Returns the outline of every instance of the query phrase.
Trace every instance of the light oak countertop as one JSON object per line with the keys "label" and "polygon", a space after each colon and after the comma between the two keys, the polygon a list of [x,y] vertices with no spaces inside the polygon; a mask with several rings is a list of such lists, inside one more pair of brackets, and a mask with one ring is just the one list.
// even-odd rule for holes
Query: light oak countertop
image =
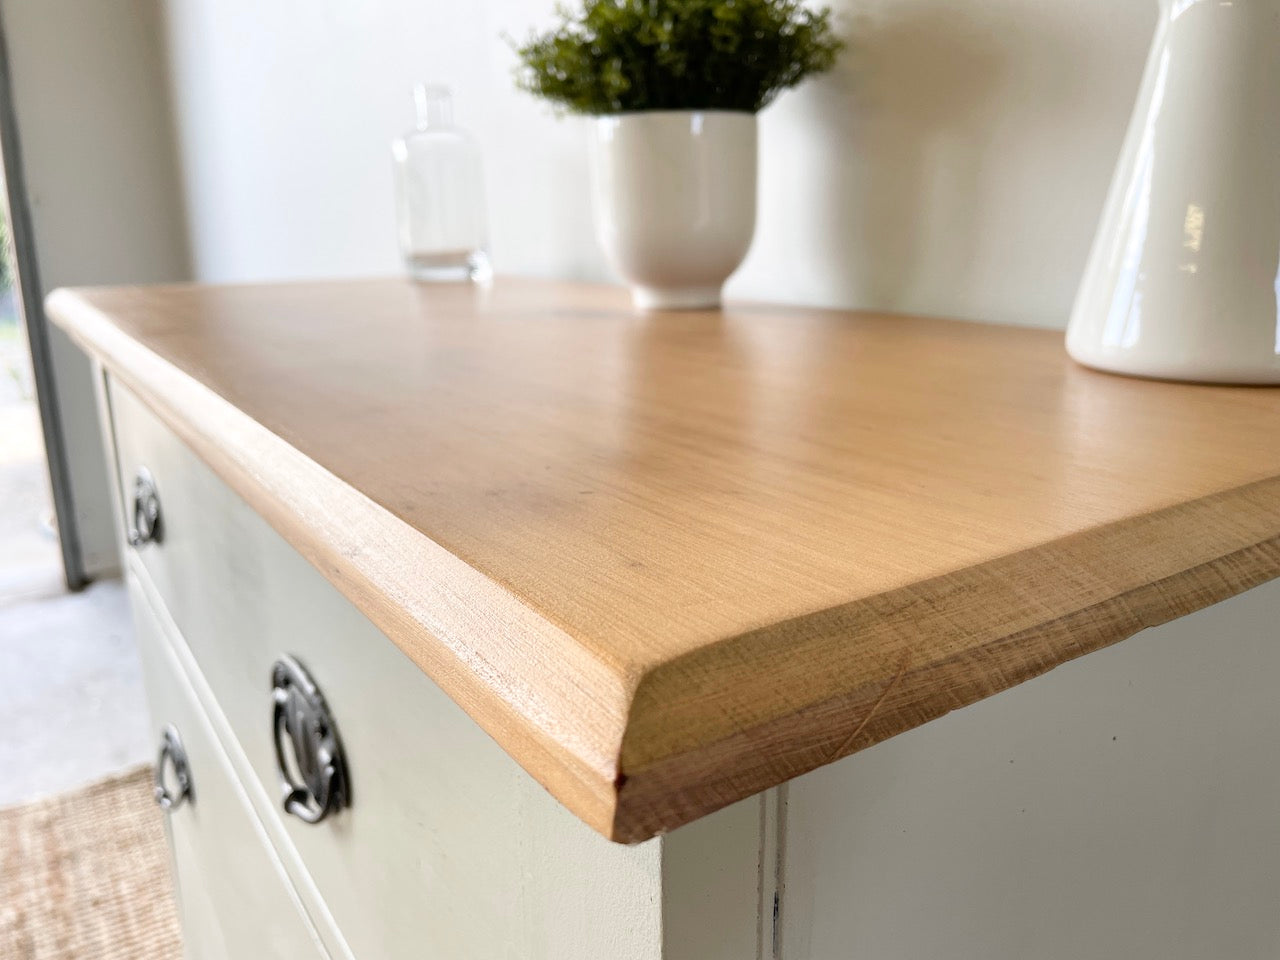
{"label": "light oak countertop", "polygon": [[501,278],[490,290],[386,280],[237,286],[177,286],[55,291],[48,314],[145,402],[549,790],[600,833],[637,842],[906,730],[1158,623],[1186,614],[1280,574],[1280,390],[1150,383],[1086,371],[1065,358],[1060,332],[765,305],[731,305],[722,312],[635,314],[619,288]]}

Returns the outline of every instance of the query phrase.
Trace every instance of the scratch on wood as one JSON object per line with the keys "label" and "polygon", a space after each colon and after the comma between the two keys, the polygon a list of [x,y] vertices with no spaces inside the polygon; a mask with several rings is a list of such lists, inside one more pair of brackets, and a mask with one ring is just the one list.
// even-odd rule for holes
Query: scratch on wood
{"label": "scratch on wood", "polygon": [[864,730],[904,675],[911,662],[911,654],[908,650],[898,670],[872,705],[866,715],[852,732],[842,741],[836,747],[823,763],[824,765],[842,757]]}

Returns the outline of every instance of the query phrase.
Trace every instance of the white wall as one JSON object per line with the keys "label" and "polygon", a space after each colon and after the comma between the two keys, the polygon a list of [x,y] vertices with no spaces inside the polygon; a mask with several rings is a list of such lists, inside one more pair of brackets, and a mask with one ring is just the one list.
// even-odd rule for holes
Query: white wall
{"label": "white wall", "polygon": [[[46,292],[59,286],[138,282],[186,278],[190,271],[169,104],[159,0],[1,0],[16,118],[41,284]],[[71,490],[85,569],[90,577],[113,572],[118,562],[105,460],[99,435],[89,361],[58,329],[50,329],[58,405],[65,434]]]}
{"label": "white wall", "polygon": [[[763,114],[761,214],[754,249],[730,288],[735,295],[1050,325],[1065,322],[1129,113],[1156,15],[1154,2],[1010,0],[837,0],[839,24],[851,47],[838,73],[786,96]],[[487,162],[494,259],[499,271],[593,278],[609,275],[591,237],[582,119],[561,120],[511,86],[512,56],[500,34],[523,35],[552,8],[549,0],[168,0],[171,65],[197,276],[209,281],[386,273],[396,270],[388,142],[412,121],[408,91],[415,78],[442,80],[456,87],[460,119],[481,137]]]}

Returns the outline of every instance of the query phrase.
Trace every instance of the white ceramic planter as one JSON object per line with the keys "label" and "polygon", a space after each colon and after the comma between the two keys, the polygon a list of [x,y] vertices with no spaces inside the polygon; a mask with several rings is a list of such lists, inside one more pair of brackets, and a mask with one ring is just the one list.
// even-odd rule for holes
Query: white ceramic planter
{"label": "white ceramic planter", "polygon": [[594,118],[591,131],[591,169],[596,229],[608,260],[632,289],[635,304],[642,309],[690,309],[719,306],[722,285],[743,260],[749,248],[756,223],[757,129],[753,114],[717,111],[652,111]]}
{"label": "white ceramic planter", "polygon": [[1280,383],[1280,332],[1277,307],[1280,248],[1280,0],[1161,0],[1160,21],[1132,120],[1068,328],[1066,349],[1082,364],[1116,372],[1151,377],[1212,382]]}

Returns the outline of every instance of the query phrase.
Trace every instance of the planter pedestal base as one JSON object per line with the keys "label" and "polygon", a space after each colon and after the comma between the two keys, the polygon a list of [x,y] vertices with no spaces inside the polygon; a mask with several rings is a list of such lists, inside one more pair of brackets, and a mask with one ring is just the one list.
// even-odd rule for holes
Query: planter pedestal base
{"label": "planter pedestal base", "polygon": [[721,303],[721,286],[659,287],[634,285],[631,289],[633,304],[640,310],[689,310],[718,308]]}

